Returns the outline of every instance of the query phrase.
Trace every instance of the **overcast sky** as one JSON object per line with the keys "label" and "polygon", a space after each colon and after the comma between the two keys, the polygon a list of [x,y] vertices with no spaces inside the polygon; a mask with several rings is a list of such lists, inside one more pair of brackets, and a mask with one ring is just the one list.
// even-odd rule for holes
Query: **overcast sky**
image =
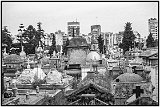
{"label": "overcast sky", "polygon": [[45,31],[45,33],[53,33],[57,31],[57,30],[61,30],[67,33],[67,22],[70,21],[76,21],[76,18],[80,23],[80,33],[84,34],[88,34],[91,30],[90,26],[96,24],[100,24],[102,29],[102,32],[110,32],[117,33],[124,30],[125,23],[127,22],[131,22],[133,30],[138,31],[144,38],[144,36],[148,36],[149,33],[148,28],[148,19],[151,18],[157,18],[158,20],[158,3],[156,2],[3,2],[2,5],[2,26],[6,26],[13,35],[18,34],[18,32],[19,26],[22,22],[26,28],[29,25],[33,25],[36,29],[37,27],[37,22],[42,22],[42,27]]}

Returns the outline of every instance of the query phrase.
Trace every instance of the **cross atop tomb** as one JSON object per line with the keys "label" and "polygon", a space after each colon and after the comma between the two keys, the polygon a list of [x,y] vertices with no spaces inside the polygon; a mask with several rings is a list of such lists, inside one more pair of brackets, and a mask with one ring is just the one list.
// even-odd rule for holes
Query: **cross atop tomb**
{"label": "cross atop tomb", "polygon": [[141,93],[144,93],[144,90],[139,87],[141,86],[136,86],[136,89],[133,89],[133,93],[137,94],[136,95],[136,98],[140,97]]}

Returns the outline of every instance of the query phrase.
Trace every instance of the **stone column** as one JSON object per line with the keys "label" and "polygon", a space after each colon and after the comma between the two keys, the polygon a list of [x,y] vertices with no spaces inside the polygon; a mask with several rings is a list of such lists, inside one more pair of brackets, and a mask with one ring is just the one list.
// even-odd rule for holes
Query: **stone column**
{"label": "stone column", "polygon": [[14,97],[16,97],[18,93],[18,90],[16,86],[16,83],[14,83],[14,87],[12,88],[13,96]]}

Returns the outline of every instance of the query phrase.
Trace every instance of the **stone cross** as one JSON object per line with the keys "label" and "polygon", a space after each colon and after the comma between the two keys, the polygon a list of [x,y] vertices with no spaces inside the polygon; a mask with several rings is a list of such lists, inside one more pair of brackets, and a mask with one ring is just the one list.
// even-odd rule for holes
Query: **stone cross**
{"label": "stone cross", "polygon": [[139,87],[141,86],[136,86],[136,89],[133,89],[133,93],[137,94],[136,95],[136,98],[140,97],[140,94],[145,92],[144,91],[144,90]]}

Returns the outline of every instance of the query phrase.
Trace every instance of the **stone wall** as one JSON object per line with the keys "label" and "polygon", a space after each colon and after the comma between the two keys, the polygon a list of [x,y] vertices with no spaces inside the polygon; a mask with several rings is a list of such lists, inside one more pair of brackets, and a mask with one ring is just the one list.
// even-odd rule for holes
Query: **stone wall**
{"label": "stone wall", "polygon": [[[60,84],[52,84],[54,85],[48,84],[43,84],[39,86],[39,89],[54,90],[52,89],[62,89],[60,88],[64,87],[62,83],[62,85]],[[15,86],[19,89],[34,89],[33,85],[31,84],[18,84]],[[12,86],[11,84],[9,88],[12,89],[12,87],[14,87],[13,83]]]}
{"label": "stone wall", "polygon": [[[33,85],[31,84],[18,84],[15,86],[19,89],[33,89]],[[38,87],[41,89],[53,89],[53,85],[47,84],[42,84],[42,85]],[[14,84],[10,85],[9,89],[10,88],[15,87],[12,85]]]}

